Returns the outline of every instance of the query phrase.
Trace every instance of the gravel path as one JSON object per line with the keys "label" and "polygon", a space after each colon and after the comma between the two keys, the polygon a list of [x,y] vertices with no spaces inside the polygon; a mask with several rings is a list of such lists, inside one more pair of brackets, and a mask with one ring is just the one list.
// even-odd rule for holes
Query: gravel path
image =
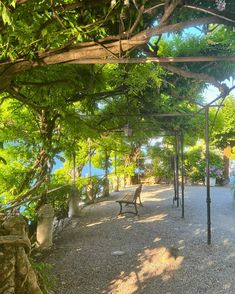
{"label": "gravel path", "polygon": [[[180,294],[209,293],[213,294],[226,293],[235,294],[235,200],[232,196],[230,189],[225,187],[215,187],[211,188],[212,204],[212,246],[207,246],[206,203],[206,187],[186,187],[185,196],[185,219],[181,219],[181,208],[173,207],[172,202],[173,190],[167,186],[152,185],[154,186],[144,186],[141,196],[144,207],[139,209],[139,217],[128,214],[117,218],[119,207],[115,200],[120,196],[121,192],[113,194],[110,200],[91,205],[84,209],[80,218],[73,221],[71,225],[64,230],[60,237],[56,240],[55,247],[47,258],[47,261],[53,264],[58,280],[55,291],[56,294],[108,294]],[[124,255],[113,255],[115,252]]]}

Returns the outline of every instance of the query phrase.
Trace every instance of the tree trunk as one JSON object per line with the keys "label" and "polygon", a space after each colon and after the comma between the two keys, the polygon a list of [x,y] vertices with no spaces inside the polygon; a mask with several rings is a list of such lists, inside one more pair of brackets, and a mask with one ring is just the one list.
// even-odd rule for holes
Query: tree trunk
{"label": "tree trunk", "polygon": [[91,182],[87,184],[86,194],[87,196],[87,203],[94,203],[95,195],[94,196],[94,191],[93,187],[92,182]]}
{"label": "tree trunk", "polygon": [[120,187],[123,188],[125,187],[125,176],[122,176],[120,180]]}
{"label": "tree trunk", "polygon": [[119,180],[118,176],[115,175],[113,178],[113,190],[114,192],[118,192],[119,190]]}
{"label": "tree trunk", "polygon": [[125,186],[131,186],[132,183],[131,176],[128,175],[125,179],[126,181],[125,182]]}

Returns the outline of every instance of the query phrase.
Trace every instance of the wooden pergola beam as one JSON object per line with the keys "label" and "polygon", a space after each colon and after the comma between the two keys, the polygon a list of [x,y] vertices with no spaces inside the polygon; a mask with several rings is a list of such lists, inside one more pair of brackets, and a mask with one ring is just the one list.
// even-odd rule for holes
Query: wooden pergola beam
{"label": "wooden pergola beam", "polygon": [[67,63],[74,64],[128,64],[149,63],[175,63],[196,62],[204,62],[225,61],[235,61],[235,55],[233,56],[206,56],[184,57],[158,57],[136,58],[105,58],[107,59],[101,58],[90,58],[78,59],[67,62]]}

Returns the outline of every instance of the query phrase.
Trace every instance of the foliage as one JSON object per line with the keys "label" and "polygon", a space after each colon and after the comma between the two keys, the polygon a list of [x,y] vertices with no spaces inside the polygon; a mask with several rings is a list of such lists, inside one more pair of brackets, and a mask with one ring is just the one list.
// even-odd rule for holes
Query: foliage
{"label": "foliage", "polygon": [[154,175],[155,177],[159,177],[162,180],[170,181],[173,177],[172,162],[173,152],[171,147],[170,149],[167,145],[159,146],[159,144],[154,145],[156,146],[151,146],[148,150],[148,155],[151,159],[151,164],[148,164],[148,170],[147,177],[149,173],[149,175]]}
{"label": "foliage", "polygon": [[[1,96],[0,142],[3,142],[0,151],[0,166],[1,201],[4,205],[17,201],[26,200],[25,215],[32,215],[39,201],[30,200],[46,191],[66,186],[48,195],[48,199],[57,211],[66,211],[68,200],[73,184],[82,192],[82,187],[88,185],[88,179],[81,179],[82,168],[89,159],[88,137],[91,143],[91,163],[97,167],[107,167],[107,155],[109,159],[109,166],[114,166],[114,157],[116,153],[117,175],[133,176],[140,156],[139,146],[147,143],[148,139],[161,132],[172,132],[183,127],[186,133],[186,142],[193,144],[196,139],[202,136],[203,127],[199,118],[185,120],[185,117],[159,117],[158,115],[170,112],[183,113],[194,112],[199,109],[193,102],[201,102],[201,93],[205,86],[205,81],[194,82],[190,79],[170,73],[168,69],[156,64],[138,64],[86,65],[64,64],[64,56],[73,56],[72,62],[79,58],[80,51],[86,57],[93,49],[93,53],[100,52],[106,56],[110,53],[135,57],[144,56],[194,56],[230,54],[234,51],[234,29],[224,24],[215,25],[211,24],[200,26],[201,33],[193,35],[183,32],[168,36],[158,35],[147,44],[156,46],[151,50],[143,46],[131,51],[123,45],[128,37],[134,45],[134,35],[140,32],[137,39],[142,40],[142,31],[150,27],[154,30],[159,26],[156,17],[164,17],[169,8],[160,1],[156,3],[161,5],[153,10],[150,3],[145,3],[145,10],[140,14],[142,1],[129,1],[128,8],[125,1],[116,1],[114,6],[110,1],[61,1],[57,2],[39,1],[0,1],[1,18],[0,25],[0,60],[1,74],[8,73],[2,81]],[[176,65],[183,70],[192,70],[193,72],[211,74],[220,81],[229,76],[233,72],[234,64],[198,63]],[[205,12],[188,9],[181,2],[162,26],[203,18]],[[163,177],[170,175],[169,159],[172,151],[159,149],[153,158],[153,166],[151,172]],[[217,10],[216,3],[209,1],[193,1],[193,5]],[[223,126],[224,139],[228,133],[231,140],[234,125],[232,112],[228,114],[230,130]],[[124,138],[122,132],[123,126],[128,123],[133,127],[133,138]],[[65,161],[63,168],[53,173],[53,167],[58,158]],[[119,48],[106,49],[117,40],[121,40],[123,52]],[[73,159],[75,155],[76,179],[72,184]],[[132,28],[134,29],[123,37],[124,31]],[[99,186],[99,180],[94,178],[94,185]],[[232,9],[234,4],[229,3],[226,9]],[[39,187],[27,194],[39,182]],[[215,18],[221,19],[214,10]],[[214,138],[221,141],[214,132]],[[120,17],[123,23],[120,29]],[[146,12],[151,7],[151,13]]]}
{"label": "foliage", "polygon": [[215,110],[212,112],[214,125],[213,126],[212,139],[213,137],[213,143],[217,146],[221,148],[224,148],[230,145],[234,141],[235,135],[235,99],[232,95],[227,97],[224,101],[220,101],[223,103],[223,107],[220,108],[218,113],[216,117],[215,118],[216,112]]}
{"label": "foliage", "polygon": [[49,291],[53,289],[56,284],[57,280],[55,276],[52,272],[52,270],[53,266],[51,264],[40,261],[37,261],[32,258],[31,257],[30,262],[33,268],[37,274],[39,282],[40,287],[43,291],[45,293],[49,293]]}
{"label": "foliage", "polygon": [[[200,182],[204,182],[205,180],[206,173],[205,172],[206,168],[205,153],[205,146],[203,141],[200,143],[202,144],[198,144],[189,148],[189,149],[185,154],[185,168],[186,176],[188,176],[193,183]],[[215,149],[210,151],[210,166],[212,175],[216,175],[216,176],[219,181],[223,177],[224,165],[222,157],[219,151]]]}

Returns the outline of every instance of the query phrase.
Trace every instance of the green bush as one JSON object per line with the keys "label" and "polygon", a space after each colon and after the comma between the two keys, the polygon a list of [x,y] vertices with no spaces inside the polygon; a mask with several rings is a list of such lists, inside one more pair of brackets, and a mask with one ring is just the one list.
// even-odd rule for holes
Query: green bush
{"label": "green bush", "polygon": [[57,279],[55,275],[52,271],[53,267],[51,264],[40,261],[37,261],[32,258],[30,258],[30,263],[32,267],[36,273],[38,278],[38,280],[40,287],[45,294],[49,293],[55,286],[57,282]]}
{"label": "green bush", "polygon": [[[196,145],[192,147],[185,153],[185,170],[186,176],[190,179],[192,183],[205,182],[206,170],[205,148],[205,146],[203,145]],[[224,173],[224,165],[223,160],[221,155],[220,155],[218,150],[212,150],[210,153],[210,166],[216,169],[217,170],[221,170],[222,174],[217,176],[217,180],[219,181],[221,180]]]}

